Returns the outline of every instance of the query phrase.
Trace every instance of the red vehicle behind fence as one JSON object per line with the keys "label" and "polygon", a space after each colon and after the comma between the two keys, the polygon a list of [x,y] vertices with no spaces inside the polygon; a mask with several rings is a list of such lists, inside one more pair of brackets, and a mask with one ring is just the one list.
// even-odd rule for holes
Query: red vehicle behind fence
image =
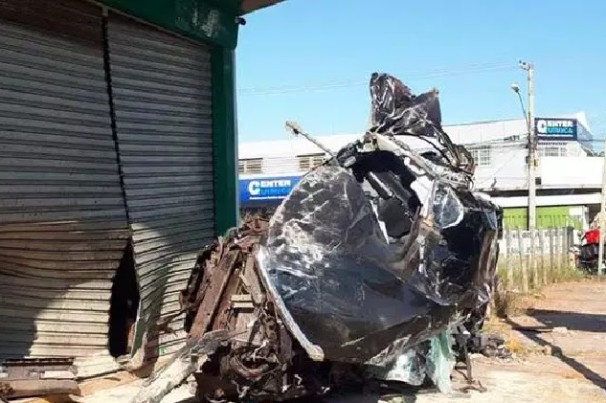
{"label": "red vehicle behind fence", "polygon": [[598,259],[600,235],[599,229],[594,228],[585,232],[582,239],[582,244],[580,248],[580,252],[577,256],[577,267],[584,270],[593,271],[598,269]]}

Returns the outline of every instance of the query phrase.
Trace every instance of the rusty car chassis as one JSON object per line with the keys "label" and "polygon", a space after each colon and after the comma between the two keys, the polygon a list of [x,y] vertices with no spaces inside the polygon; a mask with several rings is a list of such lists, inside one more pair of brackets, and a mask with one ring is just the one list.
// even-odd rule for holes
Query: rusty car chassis
{"label": "rusty car chassis", "polygon": [[[363,137],[330,156],[323,165],[307,173],[269,219],[248,216],[241,226],[202,250],[181,300],[190,340],[169,364],[149,379],[133,402],[156,402],[192,374],[196,378],[199,397],[212,401],[277,401],[308,395],[318,395],[379,379],[419,385],[431,380],[440,390],[447,390],[453,356],[447,353],[455,344],[464,349],[460,336],[479,330],[493,288],[502,215],[499,207],[487,196],[473,190],[473,158],[463,146],[453,144],[441,128],[437,90],[416,96],[394,76],[374,73],[371,79],[372,124]],[[425,140],[432,150],[419,153],[406,144],[407,136]],[[321,145],[295,125],[289,125],[292,131]]]}

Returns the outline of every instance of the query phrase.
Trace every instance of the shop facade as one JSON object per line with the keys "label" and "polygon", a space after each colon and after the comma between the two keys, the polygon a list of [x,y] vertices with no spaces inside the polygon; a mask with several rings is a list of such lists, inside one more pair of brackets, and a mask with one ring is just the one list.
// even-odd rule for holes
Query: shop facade
{"label": "shop facade", "polygon": [[136,365],[180,347],[185,337],[182,314],[167,324],[170,332],[158,330],[159,324],[180,310],[179,296],[201,247],[237,222],[237,138],[235,118],[234,57],[240,15],[273,2],[170,0],[109,0],[98,2],[79,0],[5,0],[0,2],[0,124],[0,282],[2,301],[0,308],[0,359],[31,357],[75,357],[79,377],[118,368],[115,357],[127,355]]}

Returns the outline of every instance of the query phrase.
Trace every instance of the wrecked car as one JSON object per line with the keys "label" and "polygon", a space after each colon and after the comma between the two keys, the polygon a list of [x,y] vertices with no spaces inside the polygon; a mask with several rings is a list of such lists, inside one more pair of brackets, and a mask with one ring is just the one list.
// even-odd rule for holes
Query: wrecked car
{"label": "wrecked car", "polygon": [[[487,196],[473,191],[474,160],[464,147],[452,143],[442,128],[437,90],[416,96],[399,80],[385,73],[371,76],[372,124],[361,139],[345,146],[322,165],[305,175],[268,221],[254,217],[202,251],[181,299],[190,340],[169,364],[149,379],[135,402],[155,402],[193,373],[196,378],[199,396],[210,401],[251,400],[285,400],[311,394],[322,394],[351,385],[360,385],[370,379],[394,380],[419,386],[429,378],[442,392],[448,390],[453,361],[453,333],[474,332],[480,327],[492,292],[498,254],[498,238],[502,220],[500,208]],[[419,153],[406,144],[408,136],[424,140],[432,150]],[[288,126],[296,134],[311,138],[294,124]]]}

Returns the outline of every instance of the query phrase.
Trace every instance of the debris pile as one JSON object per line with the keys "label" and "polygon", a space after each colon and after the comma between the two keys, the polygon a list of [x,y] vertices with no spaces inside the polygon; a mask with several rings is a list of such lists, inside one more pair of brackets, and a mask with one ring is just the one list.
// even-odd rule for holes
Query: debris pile
{"label": "debris pile", "polygon": [[37,396],[43,394],[58,394],[77,393],[79,390],[75,375],[75,370],[73,366],[73,359],[67,358],[25,358],[23,359],[9,359],[4,361],[0,367],[0,402],[4,402],[8,399]]}
{"label": "debris pile", "polygon": [[501,336],[497,334],[485,333],[481,333],[476,335],[470,340],[470,344],[468,348],[469,352],[474,353],[478,353],[490,358],[497,358],[506,359],[512,357],[512,352],[507,347],[505,339]]}
{"label": "debris pile", "polygon": [[[429,379],[442,391],[449,391],[455,348],[467,349],[467,342],[454,344],[454,331],[463,325],[470,334],[480,327],[493,289],[502,211],[485,195],[473,191],[473,160],[467,149],[452,143],[441,127],[439,102],[436,90],[417,96],[396,78],[385,74],[372,74],[370,85],[373,109],[371,126],[361,139],[344,147],[323,165],[305,175],[268,222],[255,218],[202,251],[182,299],[190,341],[166,368],[151,378],[135,402],[159,402],[164,394],[194,372],[200,396],[210,401],[227,401],[231,399],[282,400],[305,395],[318,395],[376,379],[393,380],[419,385]],[[406,145],[406,135],[425,140],[433,151],[418,153]],[[309,135],[291,125],[295,134]]]}

